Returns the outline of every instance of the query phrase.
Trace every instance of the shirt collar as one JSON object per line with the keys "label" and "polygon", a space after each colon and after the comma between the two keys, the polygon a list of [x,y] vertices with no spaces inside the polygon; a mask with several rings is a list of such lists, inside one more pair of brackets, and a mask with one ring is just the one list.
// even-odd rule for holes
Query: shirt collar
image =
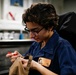
{"label": "shirt collar", "polygon": [[50,52],[52,55],[54,52],[54,50],[57,44],[59,36],[59,35],[54,29],[54,35],[53,33],[52,38],[51,36],[43,50],[47,52]]}

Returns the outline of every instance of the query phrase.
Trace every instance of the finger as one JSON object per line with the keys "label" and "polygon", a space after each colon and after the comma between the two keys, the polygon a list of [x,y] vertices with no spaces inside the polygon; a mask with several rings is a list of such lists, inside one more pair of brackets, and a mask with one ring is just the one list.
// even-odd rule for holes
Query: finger
{"label": "finger", "polygon": [[13,62],[17,59],[18,56],[16,55],[17,56],[11,55],[13,56],[9,57],[10,61]]}
{"label": "finger", "polygon": [[19,54],[17,53],[19,53],[16,49],[13,53]]}
{"label": "finger", "polygon": [[12,64],[16,59],[17,58],[12,58],[14,59],[11,59]]}
{"label": "finger", "polygon": [[11,53],[13,52],[8,52],[6,55],[6,57],[16,56],[18,54],[15,52]]}
{"label": "finger", "polygon": [[23,67],[26,68],[28,63],[28,60],[21,58],[20,57]]}
{"label": "finger", "polygon": [[11,54],[6,54],[6,57],[11,57],[13,55]]}
{"label": "finger", "polygon": [[23,67],[26,69],[27,65],[27,63],[22,65],[24,66]]}
{"label": "finger", "polygon": [[10,58],[11,62],[14,62],[18,57],[18,55],[12,55]]}
{"label": "finger", "polygon": [[22,63],[22,64],[27,63],[28,63],[28,60],[23,58],[20,58],[20,59]]}
{"label": "finger", "polygon": [[18,55],[20,57],[25,58],[17,51],[13,52]]}

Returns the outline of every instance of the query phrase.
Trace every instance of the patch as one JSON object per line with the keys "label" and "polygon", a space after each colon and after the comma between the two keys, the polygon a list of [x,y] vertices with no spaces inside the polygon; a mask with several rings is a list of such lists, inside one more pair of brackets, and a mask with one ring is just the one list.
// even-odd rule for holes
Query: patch
{"label": "patch", "polygon": [[40,57],[38,60],[38,63],[46,67],[49,67],[51,63],[51,60],[47,58]]}

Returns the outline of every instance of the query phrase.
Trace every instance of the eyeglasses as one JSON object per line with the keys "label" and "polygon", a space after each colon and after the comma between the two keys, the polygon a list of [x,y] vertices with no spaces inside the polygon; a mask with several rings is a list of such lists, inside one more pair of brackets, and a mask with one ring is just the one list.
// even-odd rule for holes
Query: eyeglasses
{"label": "eyeglasses", "polygon": [[36,35],[37,34],[42,30],[44,29],[44,27],[40,29],[36,28],[29,30],[26,26],[25,31],[29,33],[31,32]]}

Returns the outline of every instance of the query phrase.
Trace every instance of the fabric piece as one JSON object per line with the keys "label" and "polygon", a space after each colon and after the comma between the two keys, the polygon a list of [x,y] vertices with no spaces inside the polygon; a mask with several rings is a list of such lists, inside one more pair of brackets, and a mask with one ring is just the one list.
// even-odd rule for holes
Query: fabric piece
{"label": "fabric piece", "polygon": [[19,56],[14,62],[10,68],[9,73],[9,75],[28,75],[29,71],[28,69],[27,71],[23,68],[22,63],[22,61],[21,63]]}

